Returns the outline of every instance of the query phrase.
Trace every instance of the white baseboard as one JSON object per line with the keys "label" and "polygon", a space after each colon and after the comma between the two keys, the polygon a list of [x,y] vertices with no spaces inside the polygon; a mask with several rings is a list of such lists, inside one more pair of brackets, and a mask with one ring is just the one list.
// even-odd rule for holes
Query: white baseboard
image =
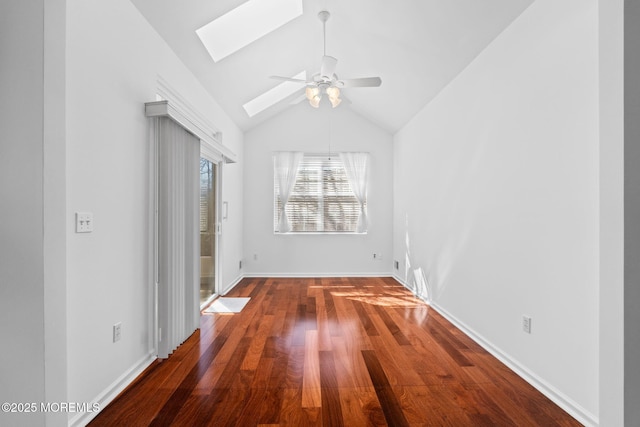
{"label": "white baseboard", "polygon": [[414,294],[414,296],[424,301],[425,303],[429,304],[428,296],[416,293],[415,289],[411,286],[403,279],[396,274],[393,274],[391,277],[396,280],[396,281]]}
{"label": "white baseboard", "polygon": [[392,275],[392,276],[396,281],[409,290],[413,292],[413,289],[401,278],[395,274]]}
{"label": "white baseboard", "polygon": [[130,368],[91,401],[99,405],[100,411],[79,413],[69,420],[69,427],[85,426],[94,418],[129,385],[156,359],[155,353],[150,353],[141,359]]}
{"label": "white baseboard", "polygon": [[363,273],[352,272],[346,273],[336,273],[334,272],[328,273],[275,273],[271,272],[267,273],[257,273],[246,273],[243,277],[252,278],[257,278],[261,277],[272,278],[322,278],[349,277],[393,277],[392,273],[369,273],[371,272]]}
{"label": "white baseboard", "polygon": [[[588,427],[597,427],[599,424],[599,418],[595,415],[591,413],[551,385],[523,366],[515,359],[510,356],[486,339],[435,302],[432,301],[428,304],[441,315],[478,344],[552,401],[584,425]],[[394,275],[394,279],[411,291],[414,291],[402,279]],[[417,295],[419,299],[424,299]]]}
{"label": "white baseboard", "polygon": [[245,276],[241,274],[237,276],[235,280],[234,280],[226,287],[220,292],[220,295],[225,295],[237,285]]}

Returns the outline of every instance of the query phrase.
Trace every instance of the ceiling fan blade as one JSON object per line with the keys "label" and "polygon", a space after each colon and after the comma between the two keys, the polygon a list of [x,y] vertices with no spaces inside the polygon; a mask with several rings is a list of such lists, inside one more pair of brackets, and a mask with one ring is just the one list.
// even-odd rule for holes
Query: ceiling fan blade
{"label": "ceiling fan blade", "polygon": [[341,87],[379,87],[382,82],[380,77],[366,77],[364,78],[346,79],[340,80],[336,82],[336,86]]}
{"label": "ceiling fan blade", "polygon": [[337,59],[333,57],[324,55],[322,61],[320,75],[323,79],[331,80],[333,77],[337,63]]}
{"label": "ceiling fan blade", "polygon": [[310,83],[305,80],[287,77],[281,76],[270,76],[271,79],[273,79],[285,81],[309,84],[307,83]]}

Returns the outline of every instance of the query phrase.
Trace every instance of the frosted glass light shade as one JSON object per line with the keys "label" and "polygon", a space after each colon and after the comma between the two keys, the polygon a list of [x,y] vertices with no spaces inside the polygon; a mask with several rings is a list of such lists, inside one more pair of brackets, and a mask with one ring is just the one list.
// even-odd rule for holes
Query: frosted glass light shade
{"label": "frosted glass light shade", "polygon": [[328,87],[326,90],[327,95],[331,98],[339,98],[340,92],[339,88],[335,87]]}
{"label": "frosted glass light shade", "polygon": [[320,92],[319,88],[310,86],[306,88],[305,93],[307,99],[311,101],[314,97],[318,97]]}
{"label": "frosted glass light shade", "polygon": [[330,87],[326,89],[326,92],[333,108],[337,107],[341,102],[340,96],[340,92],[339,88],[335,87]]}

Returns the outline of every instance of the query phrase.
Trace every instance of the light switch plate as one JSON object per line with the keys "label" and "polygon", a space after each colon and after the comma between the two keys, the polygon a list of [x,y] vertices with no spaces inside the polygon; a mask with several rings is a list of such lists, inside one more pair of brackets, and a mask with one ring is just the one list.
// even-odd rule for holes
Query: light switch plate
{"label": "light switch plate", "polygon": [[76,212],[76,233],[89,233],[93,231],[93,214],[89,212]]}

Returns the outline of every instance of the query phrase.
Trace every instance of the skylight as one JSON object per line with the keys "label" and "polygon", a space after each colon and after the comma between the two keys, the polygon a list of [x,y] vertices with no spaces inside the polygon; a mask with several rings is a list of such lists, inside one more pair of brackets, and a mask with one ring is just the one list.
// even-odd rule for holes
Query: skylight
{"label": "skylight", "polygon": [[248,45],[299,16],[303,14],[302,0],[250,0],[200,28],[196,32],[212,58],[216,62]]}
{"label": "skylight", "polygon": [[[285,81],[243,105],[243,107],[249,116],[252,117],[282,100],[300,90],[303,84],[304,83]],[[306,72],[302,71],[296,75],[291,77],[295,79],[306,80]]]}

